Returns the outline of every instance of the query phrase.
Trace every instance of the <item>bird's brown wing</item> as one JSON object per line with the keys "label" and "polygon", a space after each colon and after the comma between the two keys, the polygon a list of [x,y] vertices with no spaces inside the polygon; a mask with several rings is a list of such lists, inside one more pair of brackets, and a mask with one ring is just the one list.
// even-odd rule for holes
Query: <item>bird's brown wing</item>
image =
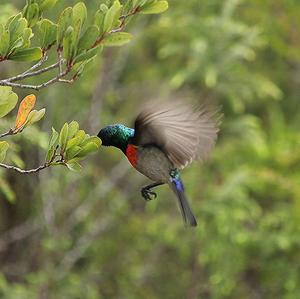
{"label": "bird's brown wing", "polygon": [[196,158],[203,160],[207,158],[217,138],[218,126],[215,116],[215,112],[210,112],[203,106],[195,109],[188,104],[178,103],[155,104],[144,108],[135,120],[135,133],[133,139],[133,143],[137,145],[155,145],[161,148],[166,154],[176,167],[180,168],[184,167]]}

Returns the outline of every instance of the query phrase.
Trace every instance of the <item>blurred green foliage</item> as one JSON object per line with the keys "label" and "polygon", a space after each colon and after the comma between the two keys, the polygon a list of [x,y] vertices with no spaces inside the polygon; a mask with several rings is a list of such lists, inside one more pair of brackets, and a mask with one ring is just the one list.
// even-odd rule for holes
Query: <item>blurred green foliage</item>
{"label": "blurred green foliage", "polygon": [[[51,126],[60,127],[67,121],[77,119],[87,133],[97,134],[101,126],[118,122],[131,125],[139,106],[152,99],[181,98],[198,102],[205,100],[222,107],[224,117],[219,139],[210,161],[202,165],[195,163],[183,172],[187,192],[200,225],[194,230],[184,228],[173,197],[167,188],[161,187],[157,199],[147,203],[140,197],[139,188],[148,181],[130,168],[122,153],[113,149],[103,148],[86,162],[84,172],[72,173],[56,167],[32,177],[1,171],[0,230],[0,298],[12,299],[33,298],[214,298],[246,299],[267,298],[298,299],[300,292],[300,175],[299,84],[300,60],[299,49],[300,1],[218,0],[172,0],[168,11],[160,16],[138,17],[128,30],[134,37],[131,43],[119,49],[106,49],[103,55],[88,65],[85,74],[72,87],[58,85],[40,92],[41,105],[47,107],[47,117],[41,121],[43,131],[51,131]],[[14,137],[13,152],[18,152],[27,165],[35,163],[45,151],[33,149],[33,144],[47,149],[47,138],[34,126]],[[76,1],[60,1],[48,12],[49,18],[68,5],[74,5]],[[15,65],[0,66],[2,75],[13,75],[16,71]],[[85,1],[88,12],[98,8],[98,0]],[[9,204],[2,194],[15,199],[15,204]],[[25,4],[21,1],[11,1],[19,9]],[[3,178],[10,183],[3,185]]]}

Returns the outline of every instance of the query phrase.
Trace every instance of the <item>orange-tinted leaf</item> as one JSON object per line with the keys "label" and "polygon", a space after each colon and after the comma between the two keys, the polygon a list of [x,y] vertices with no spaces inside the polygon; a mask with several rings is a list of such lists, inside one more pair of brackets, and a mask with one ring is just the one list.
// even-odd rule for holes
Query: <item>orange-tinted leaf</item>
{"label": "orange-tinted leaf", "polygon": [[35,95],[31,94],[27,96],[21,101],[21,102],[19,106],[18,112],[15,125],[15,129],[18,129],[22,127],[25,123],[30,112],[33,108],[35,104],[36,100],[36,99]]}

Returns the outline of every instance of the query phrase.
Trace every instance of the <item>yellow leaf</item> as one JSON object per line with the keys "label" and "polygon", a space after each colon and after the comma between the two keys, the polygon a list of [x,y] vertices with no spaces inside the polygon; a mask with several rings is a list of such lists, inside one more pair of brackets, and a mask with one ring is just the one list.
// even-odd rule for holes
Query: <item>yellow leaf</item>
{"label": "yellow leaf", "polygon": [[31,94],[27,96],[21,101],[21,102],[19,106],[18,112],[15,125],[15,129],[20,129],[25,123],[30,112],[33,108],[35,104],[36,100],[36,99],[35,95]]}

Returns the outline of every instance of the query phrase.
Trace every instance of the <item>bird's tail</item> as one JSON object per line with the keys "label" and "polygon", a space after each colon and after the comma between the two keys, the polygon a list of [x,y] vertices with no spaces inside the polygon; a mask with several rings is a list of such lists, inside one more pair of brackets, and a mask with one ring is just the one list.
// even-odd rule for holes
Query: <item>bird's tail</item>
{"label": "bird's tail", "polygon": [[186,225],[191,226],[197,226],[197,222],[191,210],[184,192],[184,187],[182,181],[178,178],[172,178],[170,184],[170,186],[175,194],[178,200],[180,210],[183,218]]}

